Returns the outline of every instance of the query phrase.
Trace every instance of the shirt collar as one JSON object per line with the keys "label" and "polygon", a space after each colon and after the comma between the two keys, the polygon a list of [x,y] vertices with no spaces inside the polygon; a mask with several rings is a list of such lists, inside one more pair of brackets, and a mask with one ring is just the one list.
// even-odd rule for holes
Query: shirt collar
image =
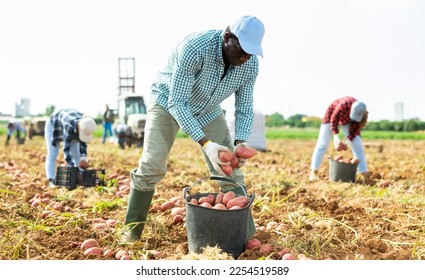
{"label": "shirt collar", "polygon": [[223,50],[223,43],[224,39],[223,38],[225,32],[224,30],[218,34],[219,37],[217,41],[217,50],[216,59],[218,64],[223,66],[224,68]]}

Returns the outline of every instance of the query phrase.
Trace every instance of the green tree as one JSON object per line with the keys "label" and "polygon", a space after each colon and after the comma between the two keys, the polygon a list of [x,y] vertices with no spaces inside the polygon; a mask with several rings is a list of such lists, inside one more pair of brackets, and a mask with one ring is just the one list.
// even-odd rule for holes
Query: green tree
{"label": "green tree", "polygon": [[393,130],[396,131],[403,131],[404,127],[404,122],[398,121],[394,122],[393,123]]}
{"label": "green tree", "polygon": [[379,130],[386,131],[394,131],[394,123],[387,120],[383,120],[379,122]]}
{"label": "green tree", "polygon": [[296,127],[300,128],[305,127],[305,122],[302,120],[307,117],[305,116],[307,115],[298,114],[292,115],[294,116],[289,117],[287,123],[292,127]]}
{"label": "green tree", "polygon": [[267,115],[266,118],[266,126],[269,127],[276,127],[283,126],[284,124],[284,119],[283,115],[282,115],[278,113],[273,113],[275,114]]}
{"label": "green tree", "polygon": [[44,114],[46,116],[50,116],[55,110],[55,105],[51,104],[47,106]]}
{"label": "green tree", "polygon": [[419,130],[419,126],[417,121],[412,119],[409,120],[404,122],[403,131],[409,132],[414,131],[415,131]]}
{"label": "green tree", "polygon": [[306,122],[306,127],[316,128],[320,128],[321,123],[321,119],[308,119]]}

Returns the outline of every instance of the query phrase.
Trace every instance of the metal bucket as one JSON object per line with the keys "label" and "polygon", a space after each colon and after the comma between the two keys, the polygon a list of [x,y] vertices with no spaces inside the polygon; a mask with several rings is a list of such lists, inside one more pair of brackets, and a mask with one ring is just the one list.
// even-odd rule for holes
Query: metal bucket
{"label": "metal bucket", "polygon": [[226,177],[212,176],[209,180],[220,180],[235,184],[237,186],[242,188],[244,193],[249,199],[248,205],[243,208],[235,210],[220,210],[201,206],[189,203],[192,198],[199,200],[199,198],[212,194],[215,196],[219,193],[198,193],[191,195],[190,190],[192,187],[205,180],[203,178],[190,187],[184,188],[183,196],[186,202],[186,226],[189,252],[200,253],[208,246],[213,247],[217,246],[223,251],[235,257],[237,257],[244,252],[247,241],[248,227],[248,219],[250,212],[250,207],[254,198],[253,194],[248,196],[243,186],[242,186],[235,181]]}
{"label": "metal bucket", "polygon": [[336,161],[331,158],[329,158],[329,179],[332,181],[337,182],[341,181],[342,182],[355,182],[358,164],[347,163]]}

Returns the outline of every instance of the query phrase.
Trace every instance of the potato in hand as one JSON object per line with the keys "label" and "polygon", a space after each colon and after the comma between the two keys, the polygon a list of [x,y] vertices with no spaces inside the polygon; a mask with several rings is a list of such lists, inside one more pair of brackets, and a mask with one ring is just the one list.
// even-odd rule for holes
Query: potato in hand
{"label": "potato in hand", "polygon": [[81,160],[79,162],[79,167],[83,169],[87,169],[89,167],[89,163],[87,161]]}

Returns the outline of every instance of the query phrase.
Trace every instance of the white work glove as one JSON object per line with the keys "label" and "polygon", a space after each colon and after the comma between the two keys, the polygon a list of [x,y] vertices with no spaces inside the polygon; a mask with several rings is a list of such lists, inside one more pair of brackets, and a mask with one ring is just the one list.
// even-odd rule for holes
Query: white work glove
{"label": "white work glove", "polygon": [[[237,157],[238,159],[238,163],[237,168],[240,168],[246,164],[247,159],[245,158]],[[242,142],[238,144],[237,144],[233,152],[235,153],[238,148],[241,147],[248,147],[247,143],[246,142]]]}
{"label": "white work glove", "polygon": [[347,150],[347,144],[344,143],[340,141],[339,137],[336,133],[335,135],[333,135],[334,142],[334,146],[335,150],[339,151],[346,150]]}
{"label": "white work glove", "polygon": [[227,176],[222,170],[220,166],[221,165],[230,165],[230,162],[224,162],[219,159],[219,152],[223,151],[227,151],[229,150],[227,147],[223,146],[211,141],[209,141],[202,147],[212,164],[214,168],[219,174],[223,176]]}
{"label": "white work glove", "polygon": [[89,164],[88,165],[88,160],[86,156],[82,156],[81,158],[80,156],[79,167],[80,171],[83,171],[88,168]]}
{"label": "white work glove", "polygon": [[334,136],[333,134],[334,148],[337,149],[339,147],[340,141],[339,137],[336,133]]}
{"label": "white work glove", "polygon": [[347,150],[349,145],[350,147],[351,145],[351,140],[350,140],[347,138],[345,138],[344,143],[344,150]]}

